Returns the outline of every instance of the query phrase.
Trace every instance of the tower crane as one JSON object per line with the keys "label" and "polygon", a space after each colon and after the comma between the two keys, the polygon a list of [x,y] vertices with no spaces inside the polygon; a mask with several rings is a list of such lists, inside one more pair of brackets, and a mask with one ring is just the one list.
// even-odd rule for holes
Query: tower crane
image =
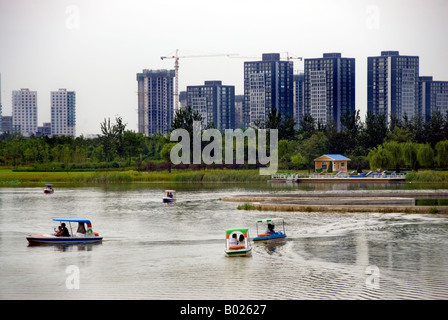
{"label": "tower crane", "polygon": [[179,49],[176,49],[176,54],[173,56],[161,56],[161,60],[168,59],[174,59],[175,61],[174,70],[175,68],[175,94],[174,92],[175,98],[175,110],[178,110],[179,96],[178,89],[179,69],[179,59],[182,58],[192,58],[207,57],[228,56],[232,56],[237,54],[220,54],[200,55],[195,55],[179,56],[178,53]]}
{"label": "tower crane", "polygon": [[[286,57],[280,57],[280,59],[289,61],[295,59],[302,61],[303,59],[302,57],[292,56],[287,52],[286,53]],[[233,58],[253,59],[257,59],[261,60],[262,58],[259,56],[237,56]]]}

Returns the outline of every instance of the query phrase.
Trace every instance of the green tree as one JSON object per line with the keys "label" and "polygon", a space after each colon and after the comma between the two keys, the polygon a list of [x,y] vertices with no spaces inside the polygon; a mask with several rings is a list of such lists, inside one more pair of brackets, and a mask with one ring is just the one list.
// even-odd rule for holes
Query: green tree
{"label": "green tree", "polygon": [[131,159],[136,156],[143,151],[143,135],[140,133],[134,133],[136,132],[130,130],[126,130],[123,134],[123,153],[127,155],[128,161],[128,165],[131,165]]}
{"label": "green tree", "polygon": [[314,159],[326,153],[327,153],[327,145],[328,141],[326,137],[323,132],[318,132],[313,134],[310,138],[303,140],[299,145],[299,150],[300,154],[304,157],[304,163],[308,170],[309,173],[313,167],[314,163]]}
{"label": "green tree", "polygon": [[126,126],[127,125],[123,123],[123,121],[121,117],[116,117],[115,119],[115,123],[113,126],[113,134],[115,142],[115,149],[117,153],[120,158],[124,156],[125,154],[124,139],[124,135]]}
{"label": "green tree", "polygon": [[180,109],[176,111],[171,127],[171,131],[178,129],[184,129],[190,133],[190,136],[193,132],[193,122],[196,121],[201,121],[202,123],[202,117],[199,113],[199,112],[192,109],[190,105],[188,107],[184,109]]}
{"label": "green tree", "polygon": [[300,124],[299,126],[300,128],[298,133],[302,135],[304,139],[308,139],[309,138],[314,134],[316,130],[316,126],[314,118],[309,114],[308,113],[303,116],[299,123]]}
{"label": "green tree", "polygon": [[[268,129],[279,129],[282,121],[282,117],[280,113],[276,108],[272,108],[269,112],[266,119],[265,124],[265,128]],[[279,135],[279,139],[282,140],[280,137]]]}
{"label": "green tree", "polygon": [[177,144],[175,143],[166,143],[163,147],[161,151],[161,155],[162,159],[166,161],[167,162],[171,162],[170,157],[171,149]]}
{"label": "green tree", "polygon": [[360,111],[358,110],[351,112],[349,109],[341,118],[342,131],[346,132],[349,140],[351,141],[353,145],[356,145],[358,141],[360,132],[362,128],[362,124],[360,118]]}
{"label": "green tree", "polygon": [[368,155],[367,157],[370,165],[370,169],[372,170],[381,169],[387,169],[393,166],[392,154],[386,149],[381,146],[383,145],[379,145],[379,146],[370,150]]}
{"label": "green tree", "polygon": [[395,126],[393,130],[388,132],[386,140],[389,141],[395,141],[399,143],[411,142],[413,140],[413,136],[409,128],[405,128],[397,126]]}
{"label": "green tree", "polygon": [[402,153],[403,151],[403,159],[406,165],[410,167],[414,170],[418,170],[418,162],[417,158],[418,144],[412,142],[408,142],[403,145]]}
{"label": "green tree", "polygon": [[299,153],[301,152],[297,152],[297,153],[293,155],[290,157],[290,161],[293,167],[298,170],[304,163],[305,165],[305,158]]}
{"label": "green tree", "polygon": [[387,126],[386,117],[382,114],[376,115],[372,113],[367,113],[365,122],[360,136],[361,142],[363,146],[366,150],[374,148],[382,144],[386,138],[388,130]]}
{"label": "green tree", "polygon": [[108,120],[104,119],[104,121],[100,124],[101,126],[101,130],[102,134],[99,138],[101,142],[104,159],[105,161],[109,161],[113,160],[114,155],[116,146],[115,141],[115,135],[113,126],[110,121],[110,118],[106,119]]}
{"label": "green tree", "polygon": [[432,167],[434,163],[434,152],[430,144],[428,143],[420,145],[417,151],[417,159],[420,166],[428,168]]}
{"label": "green tree", "polygon": [[442,166],[444,167],[448,166],[448,140],[444,140],[439,142],[438,142],[435,147],[436,153],[436,161],[438,165],[438,166]]}
{"label": "green tree", "polygon": [[424,124],[424,132],[423,134],[425,139],[420,142],[426,142],[430,143],[433,148],[439,141],[446,139],[446,136],[444,136],[444,132],[445,120],[443,116],[439,110],[436,110],[431,113],[431,117],[429,121]]}
{"label": "green tree", "polygon": [[292,140],[296,138],[296,133],[295,126],[296,124],[294,119],[292,115],[286,114],[285,114],[282,121],[281,122],[279,127],[278,138],[281,139]]}
{"label": "green tree", "polygon": [[402,161],[403,157],[402,144],[399,143],[395,141],[388,141],[383,144],[383,148],[390,153],[390,158],[391,156],[390,163],[393,168],[394,166],[396,173],[400,172],[400,165]]}

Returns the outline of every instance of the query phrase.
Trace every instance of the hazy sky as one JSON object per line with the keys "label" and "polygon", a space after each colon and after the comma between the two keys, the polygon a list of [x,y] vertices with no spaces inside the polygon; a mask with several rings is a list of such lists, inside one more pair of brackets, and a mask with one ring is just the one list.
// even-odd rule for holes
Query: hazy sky
{"label": "hazy sky", "polygon": [[[174,59],[160,60],[161,56],[174,55],[177,48],[180,55],[190,56],[220,54],[238,54],[251,60],[263,53],[274,52],[307,58],[322,57],[323,52],[341,52],[343,57],[356,57],[356,102],[364,117],[366,110],[367,57],[380,55],[381,51],[396,50],[405,55],[416,55],[420,57],[420,75],[433,76],[435,80],[448,80],[448,0],[442,0],[305,0],[228,0],[224,1],[206,0],[174,0],[166,1],[138,0],[0,0],[0,66],[3,115],[11,115],[11,91],[27,88],[38,92],[38,126],[50,121],[50,92],[63,88],[77,92],[77,134],[100,133],[100,121],[108,117],[121,116],[129,129],[137,131],[137,87],[136,74],[144,69],[174,69]],[[237,94],[243,94],[243,58],[222,57],[190,57],[180,59],[179,91],[185,90],[187,85],[201,85],[206,80],[222,80],[225,85],[235,85]],[[294,59],[294,70],[303,70],[303,62]]]}

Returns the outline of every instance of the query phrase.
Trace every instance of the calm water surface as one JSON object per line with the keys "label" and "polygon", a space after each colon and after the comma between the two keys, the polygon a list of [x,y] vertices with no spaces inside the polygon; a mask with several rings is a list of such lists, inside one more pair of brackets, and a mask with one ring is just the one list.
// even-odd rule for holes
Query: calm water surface
{"label": "calm water surface", "polygon": [[[165,186],[128,186],[57,188],[53,195],[44,195],[41,188],[0,188],[0,299],[289,299],[448,299],[448,217],[443,215],[359,213],[291,213],[247,211],[236,210],[237,203],[221,202],[220,197],[231,195],[271,192],[300,192],[316,190],[316,186],[291,187],[269,186],[246,188],[239,186],[168,186],[178,190],[178,201],[173,206],[161,203]],[[255,233],[255,220],[268,217],[282,217],[286,220],[287,241],[274,245],[256,244],[251,258],[229,258],[224,256],[224,229],[234,227],[249,227],[253,237]],[[92,220],[94,230],[104,237],[103,244],[59,246],[29,246],[25,237],[29,234],[50,233],[57,224],[52,217],[84,217]],[[335,186],[325,190],[348,188]]]}

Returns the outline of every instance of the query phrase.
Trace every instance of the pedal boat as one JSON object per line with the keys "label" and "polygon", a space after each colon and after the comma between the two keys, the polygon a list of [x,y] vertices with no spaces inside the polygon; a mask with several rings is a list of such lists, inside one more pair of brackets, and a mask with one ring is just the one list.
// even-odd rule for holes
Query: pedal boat
{"label": "pedal boat", "polygon": [[52,188],[52,184],[47,184],[44,186],[46,186],[43,191],[46,194],[50,194],[54,192],[54,189]]}
{"label": "pedal boat", "polygon": [[[260,242],[264,241],[268,242],[273,241],[284,240],[286,237],[285,227],[283,218],[274,218],[272,219],[262,219],[257,221],[256,225],[257,233],[257,237],[254,237],[253,240],[255,242]],[[272,227],[272,231],[275,226],[275,222],[280,222],[282,225],[282,231],[276,231],[265,233],[261,233],[262,232],[261,230],[259,234],[259,227],[263,227],[264,225],[264,230],[269,229],[269,225],[273,226]]]}
{"label": "pedal boat", "polygon": [[[252,248],[249,237],[249,232],[247,228],[239,228],[235,229],[226,229],[225,255],[229,257],[247,257],[252,255]],[[230,240],[236,236],[237,244],[233,244]]]}
{"label": "pedal boat", "polygon": [[[103,237],[99,236],[98,232],[93,232],[91,221],[86,219],[70,218],[54,218],[53,221],[68,222],[69,226],[66,228],[69,230],[70,236],[57,236],[54,234],[30,235],[26,237],[29,243],[33,245],[44,244],[76,244],[97,243],[102,241]],[[78,223],[78,227],[75,233],[73,234],[72,223]]]}
{"label": "pedal boat", "polygon": [[165,190],[165,196],[163,198],[163,202],[166,203],[175,202],[176,200],[176,191],[174,190]]}

